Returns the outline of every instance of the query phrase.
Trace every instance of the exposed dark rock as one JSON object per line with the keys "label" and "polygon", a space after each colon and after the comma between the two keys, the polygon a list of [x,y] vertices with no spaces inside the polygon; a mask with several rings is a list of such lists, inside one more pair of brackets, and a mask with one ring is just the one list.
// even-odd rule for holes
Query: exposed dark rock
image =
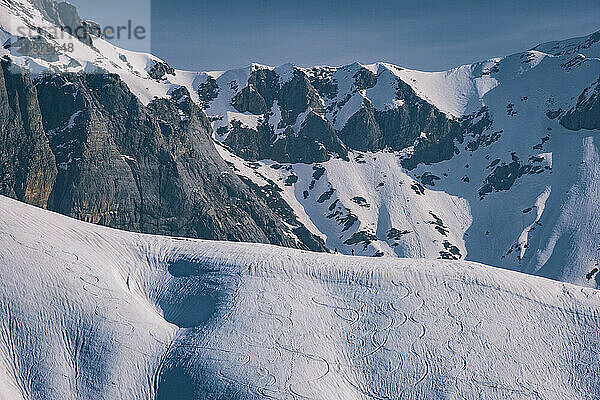
{"label": "exposed dark rock", "polygon": [[543,149],[544,144],[549,140],[550,140],[550,134],[545,135],[547,136],[541,138],[541,143],[537,144],[534,146],[533,147],[534,150],[538,150],[542,151]]}
{"label": "exposed dark rock", "polygon": [[429,164],[449,159],[459,150],[455,148],[455,141],[463,142],[463,133],[459,123],[417,96],[411,87],[399,79],[396,94],[397,100],[402,100],[402,104],[397,108],[386,111],[376,111],[375,116],[383,137],[382,143],[385,147],[389,147],[395,150],[402,150],[410,146],[414,146],[414,153],[402,160],[402,164],[406,169],[411,169],[422,163]]}
{"label": "exposed dark rock", "polygon": [[498,140],[503,132],[502,130],[490,132],[493,125],[493,121],[489,113],[488,106],[481,108],[477,113],[461,118],[461,127],[463,130],[465,136],[470,138],[467,142],[466,149],[473,152],[480,147],[487,147]]}
{"label": "exposed dark rock", "polygon": [[256,115],[261,115],[267,113],[267,105],[265,100],[253,86],[249,85],[241,90],[232,100],[232,106],[238,111],[243,113],[245,112],[249,112]]}
{"label": "exposed dark rock", "polygon": [[[419,97],[409,85],[396,77],[396,97],[400,101],[398,107],[385,111],[376,111],[370,101],[365,99],[359,110],[347,120],[339,131],[334,130],[331,122],[324,118],[326,112],[335,114],[360,91],[375,87],[379,76],[365,68],[352,65],[344,68],[353,70],[351,91],[341,100],[337,99],[338,86],[333,69],[313,69],[307,72],[291,66],[290,77],[282,83],[276,71],[256,66],[252,70],[246,86],[240,89],[232,88],[236,93],[231,102],[237,111],[261,115],[263,123],[255,130],[240,125],[227,127],[228,136],[226,142],[238,155],[248,160],[269,159],[281,162],[310,163],[326,161],[333,154],[347,160],[347,148],[362,151],[377,151],[386,148],[401,150],[413,145],[413,151],[402,160],[403,167],[411,169],[422,163],[433,163],[449,159],[459,152],[454,143],[463,141],[463,135],[459,121],[449,117]],[[208,80],[199,90],[202,102],[208,103],[217,96],[216,82]],[[275,103],[282,114],[277,125],[273,127],[268,124]],[[322,99],[331,100],[326,111]]]}
{"label": "exposed dark rock", "polygon": [[423,186],[419,183],[418,182],[414,182],[411,186],[411,187],[415,192],[415,193],[419,195],[423,195],[425,194],[425,190]]}
{"label": "exposed dark rock", "polygon": [[218,97],[219,92],[219,88],[217,83],[215,79],[209,76],[208,76],[206,81],[204,83],[200,84],[198,88],[198,92],[199,98],[204,109],[208,109],[210,107],[209,103]]}
{"label": "exposed dark rock", "polygon": [[446,236],[448,235],[449,231],[448,227],[444,225],[444,224],[443,220],[436,215],[431,211],[429,211],[429,213],[434,219],[434,221],[429,221],[428,223],[432,225],[434,225],[434,227],[441,235]]}
{"label": "exposed dark rock", "polygon": [[317,203],[322,203],[330,199],[335,191],[335,189],[334,188],[330,188],[329,190],[325,192],[318,198]]}
{"label": "exposed dark rock", "polygon": [[310,81],[313,87],[317,90],[319,94],[325,98],[331,99],[335,99],[338,94],[338,85],[336,81],[331,78],[335,70],[334,68],[320,67],[318,68],[314,68],[311,70]]}
{"label": "exposed dark rock", "polygon": [[494,167],[502,161],[502,160],[498,158],[499,159],[496,159],[489,164],[486,168],[492,168]]}
{"label": "exposed dark rock", "polygon": [[344,244],[351,245],[357,244],[359,243],[363,245],[363,251],[366,250],[371,243],[379,239],[373,234],[367,231],[360,231],[354,233],[351,237],[344,242]]}
{"label": "exposed dark rock", "polygon": [[359,164],[366,164],[366,160],[365,162],[363,154],[358,154],[355,159],[355,161]]}
{"label": "exposed dark rock", "polygon": [[272,159],[281,162],[289,162],[289,158],[283,157],[274,158],[270,157],[272,153],[271,143],[273,139],[273,133],[267,125],[260,125],[257,130],[244,127],[240,121],[233,121],[230,126],[228,135],[225,143],[231,148],[241,157],[247,160],[254,161],[262,159]]}
{"label": "exposed dark rock", "polygon": [[340,139],[350,148],[361,151],[375,151],[384,148],[383,136],[375,117],[375,110],[369,101],[365,101],[359,111],[350,117],[342,129],[339,133]]}
{"label": "exposed dark rock", "polygon": [[391,228],[387,233],[387,239],[390,240],[400,240],[402,236],[403,236],[412,232],[407,230],[402,230],[402,231],[395,228]]}
{"label": "exposed dark rock", "polygon": [[287,177],[284,182],[285,186],[291,186],[297,182],[299,177],[293,174]]}
{"label": "exposed dark rock", "polygon": [[577,54],[568,59],[567,61],[561,64],[561,66],[564,70],[568,72],[575,68],[577,68],[581,66],[587,59],[586,58],[583,54]]}
{"label": "exposed dark rock", "polygon": [[274,212],[291,227],[294,234],[299,240],[298,247],[302,249],[321,252],[329,251],[321,238],[312,234],[297,218],[293,210],[285,200],[281,197],[279,188],[274,182],[270,182],[265,186],[259,186],[250,179],[246,177],[240,177],[267,205]]}
{"label": "exposed dark rock", "polygon": [[254,68],[248,80],[248,85],[252,86],[264,100],[266,106],[269,110],[271,108],[275,100],[279,100],[281,88],[279,77],[272,69]]}
{"label": "exposed dark rock", "polygon": [[362,207],[369,208],[370,208],[370,204],[367,202],[365,198],[358,196],[355,197],[351,199],[351,200],[358,205]]}
{"label": "exposed dark rock", "polygon": [[272,243],[285,246],[324,250],[300,223],[285,225],[282,220],[247,184],[240,180],[220,157],[212,141],[210,124],[206,116],[191,100],[185,87],[173,91],[170,99],[156,99],[145,108],[116,74],[65,74],[58,76],[42,76],[33,83],[28,74],[14,69],[7,73],[8,63],[3,61],[0,85],[0,115],[2,163],[0,167],[0,187],[3,194],[83,220],[121,229],[150,233],[224,240]]}
{"label": "exposed dark rock", "polygon": [[355,74],[353,77],[354,79],[354,88],[357,90],[365,90],[371,88],[375,86],[377,82],[377,76],[371,71],[365,68],[361,67]]}
{"label": "exposed dark rock", "polygon": [[586,278],[588,281],[592,279],[597,273],[599,271],[598,267],[596,267],[591,270],[591,271],[586,274]]}
{"label": "exposed dark rock", "polygon": [[434,175],[429,172],[425,172],[420,178],[423,185],[431,186],[435,186],[435,181],[440,179],[438,176]]}
{"label": "exposed dark rock", "polygon": [[565,127],[572,130],[587,129],[600,129],[600,76],[597,81],[591,86],[585,89],[583,93],[579,97],[575,106],[568,111],[566,113],[560,120],[560,124]]}
{"label": "exposed dark rock", "polygon": [[[312,147],[316,146],[313,151],[315,160],[317,158],[323,158],[316,154],[317,152],[325,150],[336,153],[343,159],[348,159],[347,151],[340,142],[333,127],[329,122],[319,115],[312,111],[306,116],[298,136],[308,139],[308,145]],[[322,161],[328,160],[328,157],[323,160]]]}
{"label": "exposed dark rock", "polygon": [[511,117],[517,115],[517,113],[515,110],[515,104],[513,103],[508,103],[506,107],[507,112],[507,116]]}
{"label": "exposed dark rock", "polygon": [[439,259],[457,260],[461,259],[462,256],[459,249],[454,245],[448,241],[446,239],[443,243],[445,249],[439,252],[440,256]]}
{"label": "exposed dark rock", "polygon": [[271,159],[282,162],[299,163],[304,163],[323,162],[329,159],[330,155],[326,148],[319,142],[312,140],[300,135],[297,136],[292,133],[290,127],[284,134],[284,138],[277,141],[272,147],[270,154],[272,154]]}
{"label": "exposed dark rock", "polygon": [[548,118],[552,120],[557,118],[564,113],[564,110],[560,109],[556,110],[547,110],[546,115]]}
{"label": "exposed dark rock", "polygon": [[343,226],[342,232],[344,232],[351,228],[354,224],[354,223],[358,221],[358,217],[352,213],[349,209],[341,205],[338,199],[333,202],[329,207],[330,213],[326,215],[326,218],[331,219],[335,219],[339,224]]}
{"label": "exposed dark rock", "polygon": [[97,22],[89,20],[83,20],[82,23],[85,28],[89,34],[99,38],[105,39],[104,33],[102,32],[102,28]]}
{"label": "exposed dark rock", "polygon": [[42,118],[37,97],[37,90],[27,73],[3,60],[0,71],[0,194],[14,198],[38,206],[46,208],[57,174],[55,159],[43,129]]}
{"label": "exposed dark rock", "polygon": [[[338,138],[330,122],[321,117],[322,104],[317,93],[304,73],[294,68],[292,79],[280,85],[278,74],[271,70],[256,67],[252,72],[246,86],[233,97],[232,104],[238,112],[250,112],[256,115],[263,115],[263,121],[268,121],[271,108],[276,100],[281,109],[281,120],[278,127],[285,127],[284,131],[276,136],[271,126],[264,122],[256,130],[244,127],[238,122],[232,123],[226,142],[237,154],[248,160],[270,159],[281,162],[300,163],[324,162],[330,158],[330,153],[334,153],[347,160],[347,151]],[[203,101],[209,101],[216,96],[216,90],[207,80],[207,86],[203,87]],[[297,133],[292,129],[303,112],[307,112]]]}
{"label": "exposed dark rock", "polygon": [[277,97],[278,102],[282,110],[282,121],[286,126],[293,125],[296,121],[298,116],[302,113],[307,110],[307,106],[311,108],[314,112],[320,113],[324,111],[317,92],[311,84],[307,76],[300,70],[294,68],[293,78],[282,85]]}
{"label": "exposed dark rock", "polygon": [[40,59],[49,62],[55,62],[59,60],[59,54],[55,46],[43,37],[20,37],[3,45],[5,49],[9,49],[16,54]]}
{"label": "exposed dark rock", "polygon": [[31,0],[31,2],[42,14],[47,19],[61,29],[75,37],[82,42],[91,46],[92,42],[90,35],[91,29],[97,35],[94,25],[86,21],[82,21],[77,11],[76,7],[67,2],[56,2],[53,0]]}
{"label": "exposed dark rock", "polygon": [[170,75],[175,76],[175,70],[166,63],[164,62],[155,62],[152,68],[148,71],[148,75],[152,78],[158,81],[165,79],[166,75]]}
{"label": "exposed dark rock", "polygon": [[543,172],[550,167],[543,167],[539,165],[527,164],[523,163],[513,152],[512,157],[512,161],[508,164],[504,162],[497,166],[495,166],[500,161],[496,160],[488,167],[495,167],[492,173],[485,178],[484,185],[480,188],[478,192],[481,199],[493,191],[502,191],[509,190],[518,178],[528,174],[537,174]]}
{"label": "exposed dark rock", "polygon": [[326,170],[325,168],[317,165],[318,166],[313,166],[313,171],[312,178],[316,181],[317,181],[322,177]]}

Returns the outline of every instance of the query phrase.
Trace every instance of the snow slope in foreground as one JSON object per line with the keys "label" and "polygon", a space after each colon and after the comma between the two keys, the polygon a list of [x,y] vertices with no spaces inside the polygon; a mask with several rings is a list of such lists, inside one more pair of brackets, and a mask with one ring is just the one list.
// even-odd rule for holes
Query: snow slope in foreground
{"label": "snow slope in foreground", "polygon": [[0,399],[244,399],[265,398],[288,399],[436,399],[584,399],[600,396],[598,291],[472,263],[434,260],[378,259],[309,253],[270,246],[168,238],[122,232],[80,222],[0,197]]}

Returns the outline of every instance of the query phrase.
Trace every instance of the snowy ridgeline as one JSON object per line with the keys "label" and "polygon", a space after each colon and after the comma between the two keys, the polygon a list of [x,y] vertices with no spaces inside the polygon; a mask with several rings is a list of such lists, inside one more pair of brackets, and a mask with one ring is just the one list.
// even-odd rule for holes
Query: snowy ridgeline
{"label": "snowy ridgeline", "polygon": [[168,238],[122,232],[80,222],[0,197],[0,399],[242,399],[265,398],[288,399],[436,399],[579,399],[600,397],[598,291],[463,261],[384,259],[315,254],[270,246]]}

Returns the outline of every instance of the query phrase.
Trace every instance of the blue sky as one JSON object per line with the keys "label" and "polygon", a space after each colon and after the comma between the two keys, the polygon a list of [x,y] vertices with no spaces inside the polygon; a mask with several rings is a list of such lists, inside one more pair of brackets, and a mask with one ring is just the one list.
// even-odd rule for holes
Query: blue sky
{"label": "blue sky", "polygon": [[[311,0],[296,1],[274,0],[245,1],[185,0],[175,1],[151,0],[152,52],[178,68],[197,70],[218,70],[244,66],[253,62],[275,65],[291,62],[298,65],[340,65],[358,61],[364,63],[383,61],[424,70],[444,70],[455,66],[528,49],[541,42],[585,35],[600,30],[600,0],[555,1],[517,1],[513,0],[445,1],[421,0],[398,1],[380,0],[365,1],[349,0],[345,1]],[[85,6],[77,3],[85,0],[75,0],[85,18],[95,18],[85,13]],[[148,0],[136,0],[141,8],[150,6]],[[116,11],[103,5],[105,13]]]}

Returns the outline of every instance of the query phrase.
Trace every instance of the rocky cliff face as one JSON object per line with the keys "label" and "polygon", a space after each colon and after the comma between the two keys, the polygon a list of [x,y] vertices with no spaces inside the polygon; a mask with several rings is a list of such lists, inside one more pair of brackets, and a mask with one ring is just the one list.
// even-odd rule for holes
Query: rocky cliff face
{"label": "rocky cliff face", "polygon": [[123,229],[151,233],[225,240],[261,242],[318,250],[325,250],[321,241],[309,234],[300,239],[282,221],[247,184],[243,183],[218,154],[211,139],[211,128],[207,117],[191,100],[186,88],[173,91],[170,99],[157,99],[144,107],[117,75],[107,74],[76,74],[44,75],[32,81],[27,72],[7,71],[12,67],[8,61],[2,63],[0,123],[2,130],[2,193],[86,221]]}
{"label": "rocky cliff face", "polygon": [[600,129],[600,76],[597,81],[592,85],[584,90],[584,91],[579,97],[575,106],[566,112],[566,113],[560,120],[561,125],[571,130],[590,129]]}
{"label": "rocky cliff face", "polygon": [[[272,159],[279,162],[306,163],[325,162],[332,156],[347,159],[347,150],[376,151],[385,149],[402,150],[410,148],[403,163],[410,169],[421,163],[432,163],[451,158],[456,150],[454,141],[462,141],[462,131],[458,120],[445,114],[417,95],[411,87],[396,75],[397,67],[380,65],[374,70],[358,64],[343,67],[319,67],[305,69],[289,65],[273,68],[256,65],[251,66],[246,79],[238,79],[243,71],[227,72],[216,79],[206,75],[205,82],[199,85],[198,94],[217,126],[217,137],[229,146],[240,156],[248,160]],[[380,100],[384,97],[392,102],[385,104]]]}
{"label": "rocky cliff face", "polygon": [[0,72],[0,193],[41,207],[46,207],[54,184],[57,173],[54,156],[51,150],[43,128],[41,114],[39,106],[37,90],[28,74],[16,67],[9,71],[11,67],[7,62],[2,62]]}
{"label": "rocky cliff face", "polygon": [[[230,105],[239,113],[248,113],[258,117],[257,126],[250,128],[234,119],[228,124],[220,127],[219,133],[226,136],[224,142],[247,160],[272,159],[281,162],[299,162],[310,163],[328,160],[331,153],[346,158],[347,151],[337,137],[332,125],[324,116],[324,108],[318,93],[305,74],[300,70],[292,67],[284,81],[274,70],[257,67],[252,69],[245,86],[235,93],[230,101]],[[213,100],[217,96],[210,98],[210,91],[219,86],[213,80],[209,80],[199,88],[199,97]],[[210,100],[207,105],[210,109]]]}

